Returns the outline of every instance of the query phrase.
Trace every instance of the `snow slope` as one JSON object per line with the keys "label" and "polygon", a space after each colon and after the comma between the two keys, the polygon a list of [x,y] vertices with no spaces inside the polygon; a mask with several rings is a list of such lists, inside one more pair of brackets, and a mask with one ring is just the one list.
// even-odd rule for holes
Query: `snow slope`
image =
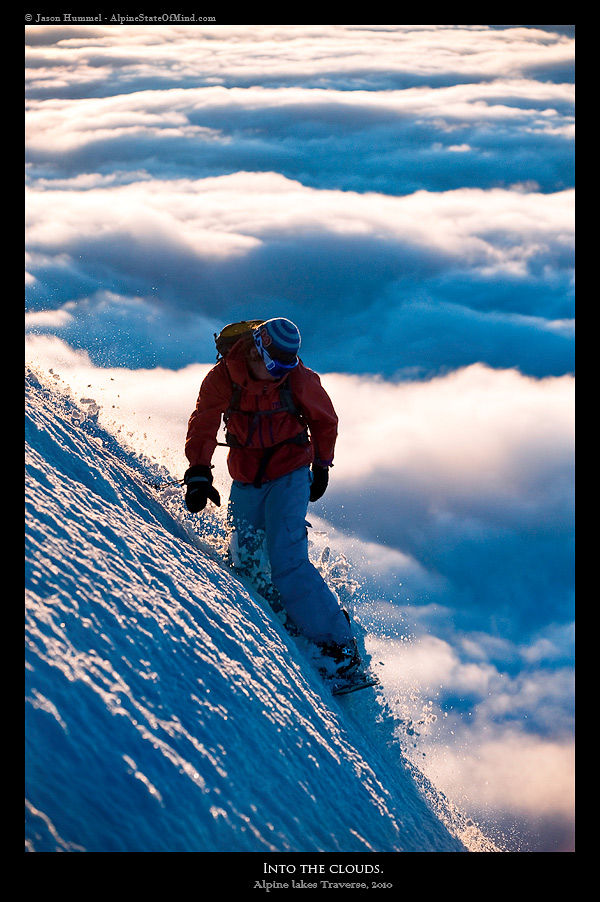
{"label": "snow slope", "polygon": [[98,425],[92,401],[80,403],[57,390],[43,374],[26,371],[26,849],[30,851],[147,852],[332,852],[349,853],[499,851],[441,797],[401,756],[385,706],[376,690],[334,700],[310,664],[305,651],[275,622],[259,597],[241,583],[212,549],[203,545],[149,483],[157,474]]}

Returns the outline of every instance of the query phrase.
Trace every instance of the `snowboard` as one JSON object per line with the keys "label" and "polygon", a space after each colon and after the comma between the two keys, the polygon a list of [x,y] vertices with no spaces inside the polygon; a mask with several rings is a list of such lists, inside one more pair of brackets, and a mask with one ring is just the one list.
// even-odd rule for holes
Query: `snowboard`
{"label": "snowboard", "polygon": [[333,679],[332,695],[345,695],[367,688],[377,685],[379,681],[377,677],[371,674],[365,673],[357,673],[345,679]]}

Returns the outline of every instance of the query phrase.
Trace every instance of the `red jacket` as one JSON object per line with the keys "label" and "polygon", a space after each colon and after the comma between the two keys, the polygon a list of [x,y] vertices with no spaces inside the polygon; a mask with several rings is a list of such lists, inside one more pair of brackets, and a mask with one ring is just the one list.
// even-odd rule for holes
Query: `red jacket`
{"label": "red jacket", "polygon": [[[234,410],[229,416],[228,431],[240,444],[229,448],[228,467],[232,479],[247,483],[253,482],[266,449],[302,433],[308,424],[311,440],[305,444],[284,443],[275,451],[266,468],[262,481],[272,480],[313,462],[323,466],[330,465],[334,456],[338,419],[329,396],[322,386],[318,375],[300,362],[290,373],[289,382],[294,403],[307,422],[303,425],[294,414],[286,410],[269,416],[252,417]],[[226,356],[209,371],[202,383],[196,407],[189,419],[185,451],[190,465],[210,465],[217,442],[217,436],[223,413],[230,408],[234,382],[241,387],[239,410],[251,413],[281,408],[279,388],[286,378],[277,381],[257,381],[251,378],[246,362],[243,344],[238,342]]]}

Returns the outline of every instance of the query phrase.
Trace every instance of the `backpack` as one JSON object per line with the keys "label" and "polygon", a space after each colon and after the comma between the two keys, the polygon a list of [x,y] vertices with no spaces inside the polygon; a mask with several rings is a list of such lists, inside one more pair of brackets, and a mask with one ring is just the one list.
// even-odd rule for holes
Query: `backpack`
{"label": "backpack", "polygon": [[[290,443],[297,444],[306,444],[310,441],[304,418],[294,403],[288,376],[279,387],[281,406],[274,411],[248,412],[239,410],[241,387],[232,381],[232,393],[229,406],[224,415],[224,419],[226,430],[228,421],[232,411],[237,411],[253,418],[252,431],[262,416],[271,416],[276,413],[289,412],[295,416],[304,428],[299,435],[267,448],[260,462],[254,482],[255,487],[260,487],[267,464],[273,455],[282,445]],[[226,325],[218,334],[214,332],[215,344],[217,351],[217,362],[224,359],[235,344],[243,337],[249,334],[265,320],[245,320]],[[225,444],[230,447],[236,446],[237,442],[234,436],[227,431]]]}
{"label": "backpack", "polygon": [[217,351],[217,362],[226,357],[229,352],[234,345],[241,338],[251,333],[256,328],[264,322],[264,320],[247,320],[228,324],[218,334],[214,333],[215,344]]}

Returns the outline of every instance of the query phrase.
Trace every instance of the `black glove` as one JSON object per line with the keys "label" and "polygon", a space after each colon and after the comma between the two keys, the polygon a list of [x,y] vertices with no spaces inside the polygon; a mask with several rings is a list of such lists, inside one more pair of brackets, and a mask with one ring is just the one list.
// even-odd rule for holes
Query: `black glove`
{"label": "black glove", "polygon": [[314,502],[321,498],[327,489],[329,477],[329,471],[327,467],[323,467],[313,464],[312,469],[313,479],[310,490],[310,502]]}
{"label": "black glove", "polygon": [[210,467],[197,465],[189,468],[184,475],[184,482],[187,487],[185,498],[185,502],[188,509],[191,513],[196,513],[205,508],[208,498],[216,505],[220,507],[220,496],[217,490],[212,485],[213,480]]}

